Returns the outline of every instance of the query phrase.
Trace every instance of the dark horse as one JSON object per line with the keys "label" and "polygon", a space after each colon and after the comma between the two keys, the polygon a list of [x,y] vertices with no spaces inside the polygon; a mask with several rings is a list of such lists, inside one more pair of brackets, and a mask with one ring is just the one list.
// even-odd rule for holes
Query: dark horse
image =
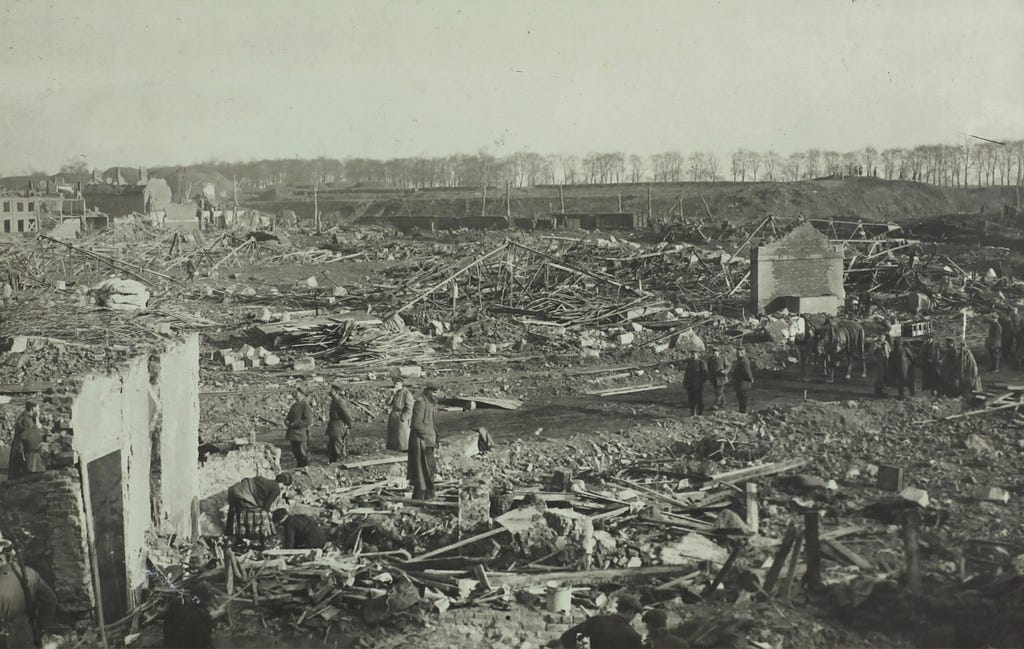
{"label": "dark horse", "polygon": [[801,371],[801,377],[803,381],[808,380],[807,373],[808,366],[813,364],[822,357],[820,346],[821,342],[821,336],[820,332],[807,318],[803,318],[804,322],[804,328],[803,332],[797,334],[794,338],[794,344],[796,349]]}
{"label": "dark horse", "polygon": [[840,365],[843,358],[847,358],[846,380],[851,379],[851,372],[856,356],[860,356],[862,367],[862,377],[866,377],[865,331],[860,323],[850,321],[828,322],[819,333],[821,344],[825,357],[827,382],[834,382],[835,369]]}

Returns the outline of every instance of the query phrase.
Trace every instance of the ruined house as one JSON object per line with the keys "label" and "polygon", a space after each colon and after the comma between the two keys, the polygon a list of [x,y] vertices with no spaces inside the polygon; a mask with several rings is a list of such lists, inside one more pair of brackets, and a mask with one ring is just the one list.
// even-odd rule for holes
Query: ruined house
{"label": "ruined house", "polygon": [[[116,338],[105,348],[45,337],[8,337],[5,352],[0,354],[4,369],[19,367],[30,373],[21,377],[26,389],[0,408],[0,415],[10,423],[29,398],[41,403],[44,415],[44,472],[5,481],[0,487],[0,530],[17,544],[27,565],[34,567],[54,587],[63,610],[72,617],[93,617],[100,609],[105,624],[123,618],[137,602],[141,590],[147,583],[147,535],[151,532],[188,538],[193,526],[193,508],[197,508],[198,426],[198,335],[172,336],[144,339],[147,343],[124,344]],[[45,366],[51,370],[49,383],[41,382],[30,372]]]}
{"label": "ruined house", "polygon": [[834,315],[845,300],[844,277],[844,252],[841,244],[832,244],[826,236],[807,222],[800,225],[779,240],[751,249],[751,293],[752,305],[757,313],[766,313],[786,308],[795,313],[824,313]]}

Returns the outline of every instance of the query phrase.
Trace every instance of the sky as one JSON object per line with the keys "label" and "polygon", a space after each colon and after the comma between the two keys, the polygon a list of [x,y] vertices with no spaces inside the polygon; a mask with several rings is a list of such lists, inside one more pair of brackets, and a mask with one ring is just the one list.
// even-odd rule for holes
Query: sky
{"label": "sky", "polygon": [[1024,0],[905,0],[619,1],[287,1],[236,0],[151,2],[0,0],[0,174],[55,170],[69,158],[84,158],[91,167],[185,164],[204,161],[327,156],[383,158],[485,152],[501,155],[524,150],[545,153],[712,151],[723,157],[737,147],[786,154],[810,148],[846,150],[960,142],[966,132],[997,139],[1024,139]]}

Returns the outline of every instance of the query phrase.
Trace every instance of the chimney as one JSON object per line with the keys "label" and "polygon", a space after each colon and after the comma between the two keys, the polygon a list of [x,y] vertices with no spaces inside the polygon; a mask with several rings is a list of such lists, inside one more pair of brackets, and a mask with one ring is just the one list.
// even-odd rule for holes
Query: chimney
{"label": "chimney", "polygon": [[100,183],[101,181],[101,175],[99,170],[97,169],[93,169],[91,173],[92,173],[92,182],[95,183]]}
{"label": "chimney", "polygon": [[121,173],[120,168],[121,167],[115,167],[116,173],[115,179],[115,184],[121,186],[124,182],[124,180]]}
{"label": "chimney", "polygon": [[148,181],[148,175],[147,171],[145,167],[139,167],[139,184],[146,184]]}

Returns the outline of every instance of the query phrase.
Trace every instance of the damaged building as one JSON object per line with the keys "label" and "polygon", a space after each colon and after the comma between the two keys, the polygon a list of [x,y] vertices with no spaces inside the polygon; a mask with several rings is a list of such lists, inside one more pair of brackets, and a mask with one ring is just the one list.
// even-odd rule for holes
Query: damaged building
{"label": "damaged building", "polygon": [[751,254],[751,301],[756,313],[766,313],[785,308],[794,313],[823,313],[834,315],[845,301],[844,274],[844,252],[841,244],[835,244],[806,221],[777,241],[753,248]]}
{"label": "damaged building", "polygon": [[[8,378],[20,369],[29,369],[28,379],[33,379],[31,368],[63,361],[73,378],[52,380],[50,385],[30,384],[43,413],[45,471],[6,480],[0,487],[0,525],[4,537],[14,540],[27,564],[35,568],[56,592],[64,612],[73,618],[101,617],[105,624],[121,619],[138,604],[140,592],[147,582],[147,536],[151,531],[188,538],[197,506],[199,343],[197,335],[173,336],[145,346],[113,344],[104,349],[106,363],[95,363],[95,348],[45,337],[8,337],[5,353],[0,354]],[[9,423],[23,409],[26,399],[15,397],[0,408],[0,413]]]}

